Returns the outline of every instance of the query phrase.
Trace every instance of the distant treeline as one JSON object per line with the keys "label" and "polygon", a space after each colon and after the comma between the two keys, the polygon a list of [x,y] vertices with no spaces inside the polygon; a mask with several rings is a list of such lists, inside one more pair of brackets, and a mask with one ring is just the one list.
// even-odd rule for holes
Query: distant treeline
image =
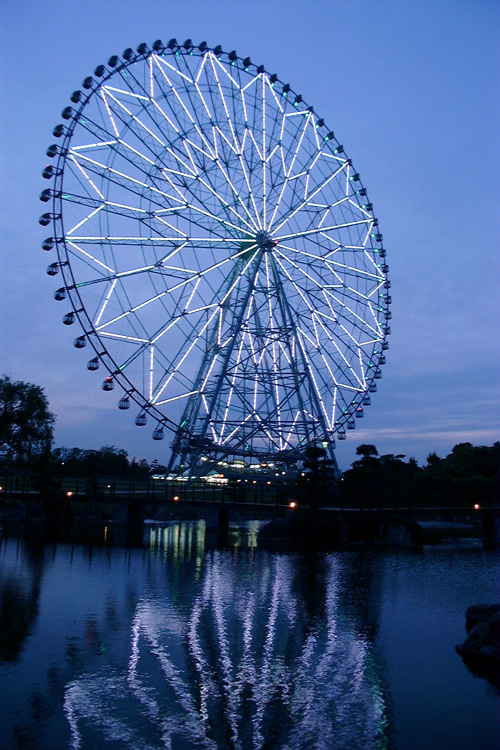
{"label": "distant treeline", "polygon": [[415,507],[422,505],[429,507],[447,505],[453,506],[498,504],[500,500],[500,442],[495,442],[493,446],[474,446],[467,441],[456,445],[448,456],[441,458],[434,453],[428,454],[426,466],[420,467],[413,457],[406,461],[404,455],[379,455],[374,445],[360,445],[356,451],[359,458],[353,462],[352,467],[343,474],[340,483],[340,497],[356,506],[365,507]]}
{"label": "distant treeline", "polygon": [[159,464],[156,460],[150,464],[143,458],[136,460],[136,458],[129,459],[127,452],[114,446],[106,445],[97,450],[86,450],[78,448],[57,448],[52,451],[51,458],[53,472],[60,476],[85,477],[93,476],[98,477],[114,477],[124,479],[134,479],[143,480],[148,478],[152,473],[165,471],[165,466]]}
{"label": "distant treeline", "polygon": [[[357,458],[340,477],[336,477],[333,465],[323,448],[308,448],[302,469],[297,480],[291,484],[282,478],[276,481],[286,490],[285,484],[300,503],[318,507],[328,505],[365,508],[406,508],[478,505],[483,506],[500,505],[500,441],[491,446],[474,446],[468,442],[457,444],[448,456],[441,458],[434,453],[429,454],[425,466],[419,466],[416,460],[400,454],[379,455],[375,445],[363,444],[356,449]],[[26,474],[32,487],[50,492],[58,481],[80,480],[80,492],[86,487],[94,487],[98,481],[111,479],[136,483],[148,483],[152,475],[165,473],[166,468],[155,460],[151,463],[143,459],[129,458],[126,450],[107,445],[97,450],[89,450],[78,448],[57,448],[32,458],[29,468],[0,457],[0,475],[14,477]],[[261,484],[267,484],[267,475]]]}

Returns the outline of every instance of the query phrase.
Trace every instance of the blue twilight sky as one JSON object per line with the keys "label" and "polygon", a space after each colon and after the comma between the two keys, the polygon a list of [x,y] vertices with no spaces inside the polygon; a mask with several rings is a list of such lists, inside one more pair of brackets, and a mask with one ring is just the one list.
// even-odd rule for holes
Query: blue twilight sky
{"label": "blue twilight sky", "polygon": [[285,80],[310,103],[342,142],[369,191],[388,252],[393,297],[390,345],[383,377],[364,419],[337,450],[340,467],[348,468],[361,441],[374,443],[381,453],[403,453],[423,463],[430,450],[445,456],[458,441],[489,445],[500,438],[500,247],[498,206],[500,166],[500,4],[495,0],[248,0],[155,0],[2,0],[1,43],[2,272],[0,278],[0,372],[44,386],[56,419],[55,444],[93,448],[110,443],[126,449],[130,456],[165,459],[169,442],[153,443],[150,429],[135,428],[132,414],[116,409],[119,394],[101,391],[102,374],[86,371],[87,352],[73,349],[75,330],[62,325],[63,304],[53,300],[56,281],[44,273],[53,258],[39,247],[48,232],[37,224],[44,207],[37,195],[47,184],[41,177],[46,147],[55,140],[51,132],[74,89],[101,63],[131,45],[174,37],[236,50]]}

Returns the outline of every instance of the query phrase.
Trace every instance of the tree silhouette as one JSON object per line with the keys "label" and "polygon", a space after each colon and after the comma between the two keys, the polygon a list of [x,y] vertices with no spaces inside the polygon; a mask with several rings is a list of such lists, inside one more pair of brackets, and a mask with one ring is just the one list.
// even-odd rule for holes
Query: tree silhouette
{"label": "tree silhouette", "polygon": [[314,510],[323,505],[330,504],[334,495],[336,486],[335,471],[333,461],[327,458],[327,454],[325,448],[314,446],[309,446],[305,451],[305,458],[303,466],[304,472],[304,476],[299,484],[299,488],[304,496],[306,501],[310,506]]}
{"label": "tree silhouette", "polygon": [[49,450],[52,442],[55,417],[49,410],[48,401],[43,389],[37,385],[20,381],[13,381],[7,376],[2,376],[0,380],[0,448],[6,459],[13,464],[22,465],[29,463],[32,458],[40,455]]}

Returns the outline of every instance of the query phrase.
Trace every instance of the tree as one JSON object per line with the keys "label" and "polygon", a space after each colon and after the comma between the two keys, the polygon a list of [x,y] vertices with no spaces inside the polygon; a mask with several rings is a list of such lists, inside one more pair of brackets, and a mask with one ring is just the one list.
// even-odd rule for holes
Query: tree
{"label": "tree", "polygon": [[374,445],[370,444],[360,444],[356,450],[356,454],[363,458],[374,457],[378,457],[378,451]]}
{"label": "tree", "polygon": [[49,410],[49,404],[43,389],[39,386],[21,381],[13,381],[7,376],[2,376],[0,380],[0,449],[9,461],[19,464],[27,463],[34,457],[49,451],[52,443],[55,417]]}
{"label": "tree", "polygon": [[335,471],[333,461],[327,458],[327,453],[324,448],[316,446],[308,446],[305,451],[305,458],[303,466],[304,472],[304,477],[298,483],[299,492],[302,491],[310,507],[314,510],[323,505],[328,505],[332,500],[336,485]]}

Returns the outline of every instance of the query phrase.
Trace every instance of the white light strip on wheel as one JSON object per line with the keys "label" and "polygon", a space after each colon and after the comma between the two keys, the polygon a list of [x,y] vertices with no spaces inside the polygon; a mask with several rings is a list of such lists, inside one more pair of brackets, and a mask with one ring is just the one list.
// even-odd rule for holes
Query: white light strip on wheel
{"label": "white light strip on wheel", "polygon": [[179,134],[179,130],[177,127],[160,106],[154,97],[151,102],[162,115],[173,130],[178,134]]}
{"label": "white light strip on wheel", "polygon": [[177,396],[172,397],[159,401],[155,401],[155,405],[158,406],[173,402],[179,400],[183,399],[188,398],[199,393],[199,391],[190,391]]}
{"label": "white light strip on wheel", "polygon": [[207,51],[205,54],[203,54],[201,63],[199,67],[198,72],[194,80],[196,84],[197,82],[198,84],[201,75],[205,67],[209,54]]}
{"label": "white light strip on wheel", "polygon": [[103,303],[96,319],[94,323],[94,328],[97,328],[98,325],[106,307],[111,295],[112,294],[117,282],[117,279],[114,279]]}
{"label": "white light strip on wheel", "polygon": [[[278,247],[281,250],[285,249],[300,256],[304,256],[314,260],[323,262],[329,268],[331,272],[337,276],[334,266],[338,267],[347,271],[351,271],[355,274],[365,277],[367,281],[371,280],[377,283],[375,290],[378,289],[385,279],[379,275],[340,262],[335,260],[330,260],[329,256],[334,256],[338,250],[331,251],[326,256],[319,256],[296,247],[280,242]],[[342,246],[345,249],[350,246]],[[344,286],[343,281],[341,286]]]}
{"label": "white light strip on wheel", "polygon": [[151,56],[158,65],[164,65],[170,69],[174,73],[180,76],[184,79],[190,84],[194,83],[193,82],[192,78],[188,77],[181,71],[170,64],[166,59],[154,54]]}
{"label": "white light strip on wheel", "polygon": [[92,143],[90,144],[86,144],[78,146],[72,146],[69,150],[70,153],[86,149],[98,148],[111,145],[118,143],[118,140],[111,140],[109,141]]}
{"label": "white light strip on wheel", "polygon": [[362,380],[362,385],[363,389],[366,389],[367,384],[366,383],[365,373],[365,369],[362,357],[361,349],[362,348],[358,347],[358,354],[360,365],[360,369]]}
{"label": "white light strip on wheel", "polygon": [[[302,353],[306,360],[309,374],[312,380],[314,388],[320,404],[328,427],[331,431],[332,428],[323,400],[314,376],[313,368],[309,359],[306,348],[305,346],[301,345]],[[297,327],[298,337],[300,341],[300,331]]]}
{"label": "white light strip on wheel", "polygon": [[200,176],[199,182],[205,186],[211,193],[217,197],[219,201],[241,221],[249,228],[246,230],[239,226],[220,218],[217,218],[213,215],[199,208],[192,206],[188,207],[192,210],[199,211],[200,213],[204,213],[219,222],[251,236],[254,236],[255,231],[255,227],[250,224],[226,201],[203,179]]}
{"label": "white light strip on wheel", "polygon": [[[283,170],[285,175],[285,179],[269,225],[268,229],[270,230],[275,218],[276,213],[281,202],[285,189],[290,181],[290,174],[301,143],[306,130],[307,122],[306,122],[301,137],[299,145],[296,150],[291,163],[290,167],[287,172],[285,163],[284,154],[282,149],[282,156]],[[320,155],[320,151],[314,158],[307,168],[308,176],[315,165]],[[280,137],[280,143],[282,142],[283,136],[283,132],[286,120],[286,115],[284,115],[282,122]],[[304,195],[304,201],[307,197],[307,194]]]}
{"label": "white light strip on wheel", "polygon": [[145,210],[140,208],[127,205],[123,204],[120,204],[109,201],[105,201],[104,204],[105,206],[109,206],[128,210],[139,213],[145,214],[149,213]]}
{"label": "white light strip on wheel", "polygon": [[[205,136],[198,126],[195,122],[191,114],[184,103],[177,90],[163,70],[159,68],[161,73],[169,85],[171,90],[174,95],[190,121],[201,139],[210,152],[211,150],[210,146]],[[212,154],[212,160],[214,157],[213,152]]]}
{"label": "white light strip on wheel", "polygon": [[[281,223],[276,227],[274,228],[273,232],[276,233],[282,226],[288,222],[301,210],[309,203],[309,201],[325,187],[345,168],[343,164],[339,169],[334,172],[327,178],[310,194],[309,198],[303,201],[292,212],[292,213],[285,217]],[[268,229],[270,232],[272,224],[269,224]],[[282,238],[287,240],[287,235]]]}
{"label": "white light strip on wheel", "polygon": [[290,440],[295,427],[295,425],[300,415],[300,410],[297,410],[294,420],[293,420],[291,428],[286,438],[285,439],[285,443],[286,443],[292,447]]}
{"label": "white light strip on wheel", "polygon": [[281,413],[278,379],[278,367],[276,353],[276,342],[274,334],[275,328],[271,299],[271,284],[269,272],[269,257],[266,252],[265,261],[266,275],[268,294],[268,307],[271,337],[271,345],[273,365],[274,384],[276,404],[276,409],[278,421],[278,430],[280,445],[280,449],[282,449],[282,436]]}
{"label": "white light strip on wheel", "polygon": [[148,97],[128,91],[107,85],[103,86],[104,91],[111,91],[144,101],[149,101]]}
{"label": "white light strip on wheel", "polygon": [[[244,160],[242,155],[244,150],[247,136],[248,130],[245,130],[240,152],[237,154],[239,161],[240,166],[243,172],[244,177],[248,192],[250,196],[254,210],[255,214],[255,224],[256,222],[260,230],[262,230],[262,223],[260,217],[260,213],[257,208],[254,195],[251,187]],[[246,112],[245,114],[245,120],[246,118]]]}
{"label": "white light strip on wheel", "polygon": [[174,182],[168,173],[163,169],[161,169],[161,174],[164,179],[171,185],[174,190],[180,197],[181,203],[187,202],[184,194]]}
{"label": "white light strip on wheel", "polygon": [[73,153],[70,153],[70,159],[76,166],[84,176],[89,183],[95,191],[103,201],[105,200],[104,196],[99,190],[94,183],[87,174],[81,165],[77,161]]}
{"label": "white light strip on wheel", "polygon": [[337,303],[361,323],[362,326],[366,326],[368,329],[374,333],[378,332],[371,326],[362,318],[358,315],[348,306],[343,303],[338,297],[331,293],[329,289],[325,289],[325,293],[327,294]]}
{"label": "white light strip on wheel", "polygon": [[265,159],[266,151],[266,117],[265,78],[266,77],[262,76],[262,176],[262,201],[263,205],[262,222],[264,227],[267,227],[266,210],[267,205],[266,186],[266,157]]}
{"label": "white light strip on wheel", "polygon": [[359,225],[366,225],[371,220],[365,219],[367,220],[362,220],[333,225],[321,228],[317,227],[312,229],[296,232],[292,234],[281,236],[274,236],[279,241],[294,239],[300,237],[304,237],[319,233],[326,237],[324,233],[328,231],[333,231]]}
{"label": "white light strip on wheel", "polygon": [[152,401],[153,395],[153,382],[154,360],[154,347],[155,346],[151,345],[150,350],[150,369],[149,390],[150,394],[149,396],[149,400]]}
{"label": "white light strip on wheel", "polygon": [[108,338],[120,340],[124,340],[130,342],[135,342],[143,344],[147,344],[150,342],[146,339],[129,336],[118,334],[111,332],[104,331],[100,331],[99,335],[104,336]]}
{"label": "white light strip on wheel", "polygon": [[253,414],[249,414],[244,419],[242,424],[233,429],[233,430],[221,443],[221,445],[224,445],[228,443],[231,439],[238,431],[242,429],[243,425],[250,420],[254,416]]}
{"label": "white light strip on wheel", "polygon": [[[118,106],[122,109],[141,127],[155,140],[164,148],[166,147],[166,143],[161,139],[152,131],[135,115],[107,89],[106,89],[111,99],[113,99]],[[104,95],[103,93],[103,98],[105,98]],[[116,134],[118,137],[118,132]]]}
{"label": "white light strip on wheel", "polygon": [[217,56],[214,55],[212,51],[208,51],[208,55],[214,69],[214,73],[218,81],[218,77],[214,65],[216,64],[221,70],[230,80],[239,91],[240,87],[238,82],[232,77],[230,73],[224,65],[218,60]]}
{"label": "white light strip on wheel", "polygon": [[335,416],[337,405],[338,388],[337,385],[334,388],[333,400],[332,409],[332,415],[331,424],[335,426]]}
{"label": "white light strip on wheel", "polygon": [[93,211],[71,229],[67,231],[67,236],[71,235],[72,233],[90,219],[105,207],[103,206],[105,205],[101,205]]}
{"label": "white light strip on wheel", "polygon": [[285,112],[284,111],[279,98],[276,94],[274,87],[269,78],[266,74],[263,74],[267,85],[274,99],[277,106],[281,113]]}
{"label": "white light strip on wheel", "polygon": [[[363,383],[345,356],[340,349],[337,343],[333,338],[328,330],[319,318],[318,321],[325,333],[327,337],[333,345],[344,362],[344,363],[351,372],[356,381],[357,380],[361,387],[363,387]],[[355,341],[358,352],[359,350],[359,345]]]}
{"label": "white light strip on wheel", "polygon": [[185,360],[194,347],[201,338],[215,316],[219,310],[216,309],[199,332],[189,347],[170,374],[161,388],[152,401],[153,404],[156,404],[159,398],[174,376],[182,365]]}
{"label": "white light strip on wheel", "polygon": [[150,159],[145,155],[140,152],[125,141],[122,139],[118,139],[119,146],[120,145],[122,145],[134,153],[149,164],[154,166],[155,162]]}
{"label": "white light strip on wheel", "polygon": [[66,240],[67,244],[72,247],[84,256],[95,263],[108,271],[112,274],[116,272],[111,268],[81,248],[72,241]]}
{"label": "white light strip on wheel", "polygon": [[[309,302],[298,285],[295,282],[281,261],[277,256],[276,261],[280,266],[288,279],[292,284],[301,297],[304,302],[310,311],[312,312],[314,309]],[[287,260],[292,263],[286,256],[282,256]]]}
{"label": "white light strip on wheel", "polygon": [[201,280],[201,277],[198,277],[196,282],[186,303],[184,308],[184,312],[186,312],[197,289]]}
{"label": "white light strip on wheel", "polygon": [[[210,53],[210,60],[217,84],[220,99],[221,99],[226,116],[227,122],[232,135],[235,146],[235,151],[239,152],[241,147],[236,137],[227,106],[223,93],[222,88],[214,63],[214,58],[221,69],[228,75],[229,75],[224,67],[220,65],[214,56]],[[240,88],[231,76],[229,76],[238,89]]]}
{"label": "white light strip on wheel", "polygon": [[227,418],[228,413],[234,390],[234,385],[238,372],[239,364],[241,360],[241,356],[242,350],[244,343],[245,337],[245,333],[243,333],[238,351],[237,358],[234,366],[234,370],[230,386],[230,389],[227,400],[221,428],[220,429],[220,439],[222,440],[225,429]]}
{"label": "white light strip on wheel", "polygon": [[100,331],[106,327],[126,317],[140,309],[156,301],[167,294],[166,290],[145,301],[135,306],[103,324],[95,327],[96,331]]}
{"label": "white light strip on wheel", "polygon": [[149,70],[149,89],[150,101],[153,100],[155,95],[154,90],[154,84],[153,65],[153,61],[154,55],[151,55],[147,62]]}
{"label": "white light strip on wheel", "polygon": [[[241,197],[230,179],[228,174],[224,169],[218,160],[217,165],[224,176],[228,184],[233,192],[235,196],[247,215],[251,223],[245,222],[246,226],[252,231],[255,232],[258,227],[257,227],[256,223],[241,198]],[[224,202],[222,198],[214,191],[215,195],[223,202]],[[200,179],[200,182],[206,186],[205,180]],[[233,209],[232,209],[235,214],[240,218],[242,217]],[[225,201],[225,205],[230,206]]]}
{"label": "white light strip on wheel", "polygon": [[[166,150],[175,160],[187,170],[185,176],[194,178],[199,172],[195,162],[194,162],[190,151],[187,149],[185,139],[180,139],[188,155],[188,157],[191,162],[193,168],[190,167],[185,160],[175,153],[173,149],[169,147]],[[179,172],[180,176],[185,173]]]}
{"label": "white light strip on wheel", "polygon": [[103,100],[113,129],[118,139],[119,137],[119,132],[116,125],[114,118],[109,105],[104,89],[100,89],[100,95]]}
{"label": "white light strip on wheel", "polygon": [[[210,317],[204,325],[182,358],[175,367],[160,391],[156,396],[156,401],[167,386],[186,358],[195,345],[204,333],[207,328],[219,310],[216,308]],[[230,297],[234,288],[235,288],[252,263],[258,252],[255,252],[249,260],[239,275],[230,287],[225,296],[219,303],[221,311],[223,305]],[[166,332],[164,331],[162,335]]]}
{"label": "white light strip on wheel", "polygon": [[207,383],[209,379],[211,373],[219,354],[217,351],[214,355],[213,359],[206,376],[202,384],[200,391],[204,392]]}
{"label": "white light strip on wheel", "polygon": [[264,159],[264,155],[261,153],[259,145],[258,145],[255,137],[252,130],[250,129],[247,131],[251,140],[254,145],[255,149],[257,152],[261,164]]}

